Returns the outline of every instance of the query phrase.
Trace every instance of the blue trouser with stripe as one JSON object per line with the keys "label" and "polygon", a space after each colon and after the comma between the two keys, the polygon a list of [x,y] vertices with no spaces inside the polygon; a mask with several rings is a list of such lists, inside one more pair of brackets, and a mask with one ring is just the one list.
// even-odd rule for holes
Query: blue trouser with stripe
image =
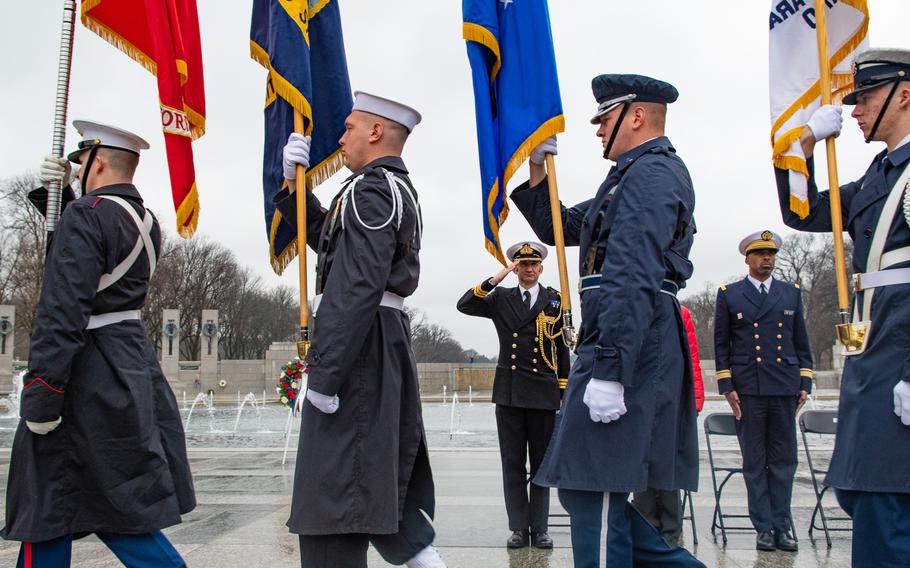
{"label": "blue trouser with stripe", "polygon": [[852,566],[856,568],[888,568],[905,567],[910,565],[910,494],[864,492],[834,489],[840,505],[853,520],[852,543]]}
{"label": "blue trouser with stripe", "polygon": [[[96,533],[97,537],[108,547],[127,568],[185,568],[186,564],[170,542],[159,530],[155,532],[141,535],[130,535],[107,533]],[[48,541],[33,543],[22,543],[16,568],[68,568],[71,564],[73,537],[68,535]]]}
{"label": "blue trouser with stripe", "polygon": [[575,568],[628,568],[639,566],[705,567],[684,548],[671,548],[661,536],[628,501],[629,493],[604,493],[563,489],[558,489],[559,500],[570,516],[571,536]]}

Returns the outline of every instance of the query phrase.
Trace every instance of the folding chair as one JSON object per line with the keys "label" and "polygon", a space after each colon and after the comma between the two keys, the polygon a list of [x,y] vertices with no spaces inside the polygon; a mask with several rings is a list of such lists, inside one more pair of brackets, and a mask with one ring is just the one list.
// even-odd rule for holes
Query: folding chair
{"label": "folding chair", "polygon": [[[720,528],[723,544],[727,543],[726,531],[755,531],[754,527],[741,525],[733,526],[726,526],[723,519],[749,519],[749,514],[727,514],[722,512],[721,503],[721,496],[723,488],[732,476],[743,473],[742,467],[715,466],[711,444],[711,435],[722,436],[736,436],[735,418],[732,413],[713,413],[705,417],[704,426],[715,497],[715,507],[712,520],[711,533],[716,537],[715,529]],[[795,533],[795,527],[791,514],[790,519],[794,540],[798,540]],[[718,472],[726,474],[718,486],[717,477]]]}
{"label": "folding chair", "polygon": [[[682,507],[683,515],[682,519],[683,523],[687,520],[690,520],[691,524],[693,543],[694,547],[698,545],[698,540],[697,536],[693,505],[691,492],[687,490],[683,491]],[[689,511],[687,516],[685,512],[688,503]]]}
{"label": "folding chair", "polygon": [[[716,529],[720,528],[723,544],[727,543],[726,530],[754,530],[753,526],[727,526],[723,520],[730,518],[749,519],[749,515],[723,513],[721,505],[721,497],[723,489],[733,475],[742,473],[742,467],[719,466],[715,464],[711,442],[711,436],[736,436],[735,419],[733,413],[712,413],[705,418],[704,427],[715,500],[715,506],[712,519],[711,532],[716,542]],[[718,485],[717,476],[718,472],[724,474],[723,480]]]}
{"label": "folding chair", "polygon": [[[841,527],[828,527],[828,521],[852,521],[849,517],[844,516],[830,517],[826,516],[823,505],[823,497],[829,487],[819,480],[818,476],[824,476],[827,472],[827,467],[817,460],[813,461],[808,442],[807,434],[832,435],[836,434],[837,412],[832,410],[807,410],[799,416],[799,425],[817,502],[813,512],[808,531],[811,538],[814,530],[824,530],[828,548],[833,547],[829,531],[851,531],[853,526]],[[821,527],[816,524],[816,516],[821,518]]]}

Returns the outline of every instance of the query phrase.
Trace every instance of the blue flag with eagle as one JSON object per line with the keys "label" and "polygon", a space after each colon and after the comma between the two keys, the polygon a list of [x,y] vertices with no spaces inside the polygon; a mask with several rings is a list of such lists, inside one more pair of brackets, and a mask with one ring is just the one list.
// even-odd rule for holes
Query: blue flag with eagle
{"label": "blue flag with eagle", "polygon": [[344,130],[344,120],[352,110],[352,96],[345,54],[338,0],[254,0],[250,36],[251,57],[269,70],[266,86],[263,185],[265,218],[272,267],[279,275],[296,255],[296,231],[281,222],[281,215],[273,203],[273,198],[285,185],[282,164],[282,150],[294,126],[294,109],[304,115],[306,135],[312,136],[309,168],[306,173],[307,188],[311,189],[341,169],[342,161],[338,141]]}
{"label": "blue flag with eagle", "polygon": [[541,141],[565,130],[552,37],[546,0],[463,0],[463,36],[466,41],[473,82],[481,178],[483,225],[486,249],[501,262],[505,264],[498,232],[508,213],[506,190],[509,180]]}

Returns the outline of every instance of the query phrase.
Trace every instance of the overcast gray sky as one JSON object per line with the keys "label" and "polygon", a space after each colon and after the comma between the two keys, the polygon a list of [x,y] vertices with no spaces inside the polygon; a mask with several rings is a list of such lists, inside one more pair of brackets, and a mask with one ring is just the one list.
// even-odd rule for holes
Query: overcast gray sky
{"label": "overcast gray sky", "polygon": [[[561,198],[569,205],[591,197],[609,168],[589,120],[595,106],[589,83],[596,74],[614,72],[647,74],[673,83],[682,94],[668,115],[668,135],[689,167],[696,187],[698,232],[692,254],[696,269],[687,292],[699,291],[745,269],[735,246],[746,233],[766,227],[789,235],[779,218],[770,159],[768,88],[768,0],[726,2],[653,0],[621,1],[562,0],[549,2],[567,131],[559,137],[558,178]],[[483,247],[480,196],[472,91],[465,47],[461,35],[461,2],[432,0],[340,0],[352,87],[407,101],[423,113],[423,121],[411,137],[404,155],[423,206],[425,226],[421,284],[408,304],[426,311],[432,321],[448,327],[463,346],[493,356],[499,350],[491,323],[459,314],[453,306],[463,292],[500,268]],[[193,145],[201,205],[198,234],[222,243],[271,284],[296,285],[296,262],[279,278],[269,266],[261,200],[262,110],[265,70],[249,58],[248,38],[251,1],[198,1],[205,71],[208,133]],[[36,168],[50,147],[62,2],[54,0],[9,3],[0,22],[0,179]],[[174,214],[160,128],[156,81],[146,70],[77,23],[69,119],[82,117],[119,125],[142,134],[153,144],[140,166],[135,183],[164,226],[173,233]],[[907,0],[870,1],[872,46],[907,47],[906,24],[910,10]],[[855,122],[848,117],[838,147],[841,182],[859,177],[881,145],[865,146]],[[505,244],[533,236],[526,222],[515,210],[502,229]],[[345,176],[341,172],[316,190],[323,200],[331,199]],[[543,282],[559,287],[554,254],[546,262]],[[570,281],[576,283],[577,250],[568,249]],[[512,187],[527,179],[526,166],[513,177]],[[78,138],[70,128],[67,147]]]}

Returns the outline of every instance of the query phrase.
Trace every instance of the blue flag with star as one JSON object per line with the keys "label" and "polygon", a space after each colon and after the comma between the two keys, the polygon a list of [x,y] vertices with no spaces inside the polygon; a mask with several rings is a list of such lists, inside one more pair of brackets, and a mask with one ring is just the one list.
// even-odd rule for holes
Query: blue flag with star
{"label": "blue flag with star", "polygon": [[507,216],[506,188],[510,179],[541,141],[565,130],[552,37],[546,0],[463,0],[463,36],[466,41],[473,82],[481,179],[483,226],[486,249],[505,265],[499,231]]}
{"label": "blue flag with star", "polygon": [[353,102],[345,54],[338,0],[254,0],[250,36],[251,56],[269,71],[266,85],[264,154],[263,159],[263,189],[265,222],[269,241],[270,259],[273,269],[280,274],[296,255],[296,231],[281,221],[281,213],[274,207],[273,198],[286,186],[282,165],[282,150],[294,128],[294,109],[300,111],[304,117],[306,135],[311,136],[310,165],[306,172],[306,186],[311,189],[337,172],[343,165],[338,141],[344,131],[344,120],[350,114]]}

